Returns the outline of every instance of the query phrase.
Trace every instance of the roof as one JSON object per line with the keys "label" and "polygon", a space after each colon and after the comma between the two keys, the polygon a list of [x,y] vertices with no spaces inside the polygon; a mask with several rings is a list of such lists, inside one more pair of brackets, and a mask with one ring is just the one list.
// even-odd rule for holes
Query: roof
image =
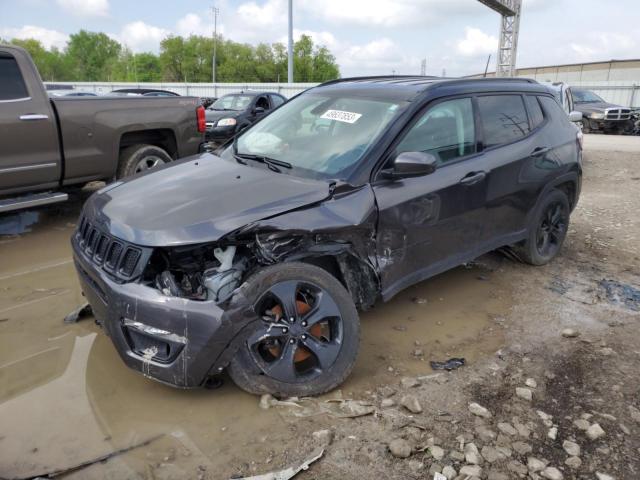
{"label": "roof", "polygon": [[337,91],[343,93],[358,94],[375,97],[380,96],[388,99],[409,101],[421,93],[439,88],[457,89],[461,91],[482,91],[509,90],[546,92],[548,91],[534,80],[523,78],[485,78],[479,79],[434,77],[430,76],[371,76],[367,77],[357,77],[338,79],[323,83],[316,88]]}

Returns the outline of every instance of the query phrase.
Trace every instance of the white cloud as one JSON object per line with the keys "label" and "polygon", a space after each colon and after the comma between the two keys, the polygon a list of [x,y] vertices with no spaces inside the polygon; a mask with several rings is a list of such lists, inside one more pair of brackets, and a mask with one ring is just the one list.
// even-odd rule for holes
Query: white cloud
{"label": "white cloud", "polygon": [[584,39],[588,41],[580,43],[574,42],[569,44],[571,52],[578,57],[576,60],[581,61],[607,60],[617,58],[625,58],[631,56],[637,56],[637,52],[640,47],[640,31],[637,31],[635,35],[624,33],[594,32]]}
{"label": "white cloud", "polygon": [[89,17],[94,17],[107,16],[109,12],[109,0],[57,0],[57,3],[65,10],[74,15]]}
{"label": "white cloud", "polygon": [[[176,32],[178,35],[187,37],[191,35],[211,36],[213,32],[213,23],[208,23],[203,20],[202,16],[193,13],[189,13],[177,21]],[[218,34],[222,33],[222,29],[221,25],[218,25]]]}
{"label": "white cloud", "polygon": [[46,49],[50,49],[54,47],[61,49],[65,47],[69,37],[67,34],[58,31],[30,25],[26,25],[20,28],[8,28],[0,29],[0,37],[8,39],[35,39],[40,41]]}
{"label": "white cloud", "polygon": [[373,26],[394,27],[412,25],[428,26],[450,15],[469,14],[476,11],[477,5],[469,0],[325,0],[321,1],[313,0],[300,0],[296,5],[316,16],[334,23]]}
{"label": "white cloud", "polygon": [[172,33],[168,30],[147,24],[141,21],[136,21],[127,24],[123,27],[120,33],[116,35],[112,35],[115,39],[122,43],[135,52],[150,51],[158,51],[161,40]]}
{"label": "white cloud", "polygon": [[473,56],[491,54],[496,52],[498,45],[498,40],[495,36],[489,35],[479,29],[470,27],[465,27],[465,37],[457,42],[456,46],[456,50],[460,55],[467,56]]}

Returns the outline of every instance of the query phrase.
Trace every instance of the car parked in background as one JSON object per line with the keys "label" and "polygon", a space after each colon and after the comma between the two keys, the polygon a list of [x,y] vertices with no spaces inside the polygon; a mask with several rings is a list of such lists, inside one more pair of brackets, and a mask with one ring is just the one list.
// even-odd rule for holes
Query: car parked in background
{"label": "car parked in background", "polygon": [[110,94],[113,95],[127,95],[134,96],[157,97],[169,97],[180,96],[179,94],[166,90],[159,89],[141,88],[125,88],[113,90]]}
{"label": "car parked in background", "polygon": [[196,153],[201,149],[204,143],[204,109],[195,97],[147,98],[140,96],[129,98],[98,96],[80,98],[73,96],[48,96],[47,93],[63,91],[58,89],[46,91],[34,63],[26,51],[18,47],[0,45],[0,178],[0,212],[67,200],[67,194],[62,191],[70,185],[81,185],[91,181],[120,179]]}
{"label": "car parked in background", "polygon": [[287,101],[285,97],[277,93],[269,92],[246,91],[239,93],[234,93],[222,96],[210,105],[206,110],[206,140],[220,144],[223,143]]}
{"label": "car parked in background", "polygon": [[[534,81],[519,79],[434,80],[422,77],[393,76],[336,80],[305,91],[238,135],[215,156],[209,152],[105,188],[88,199],[72,239],[74,260],[83,291],[99,324],[106,330],[125,364],[146,376],[179,387],[198,387],[226,369],[236,384],[250,393],[308,397],[328,391],[343,383],[353,368],[361,339],[357,309],[370,309],[378,299],[388,301],[403,289],[498,248],[507,247],[526,263],[542,266],[558,255],[568,231],[570,214],[579,199],[582,177],[582,136],[547,89]],[[266,93],[245,97],[240,93],[219,103],[231,112],[245,111]]]}
{"label": "car parked in background", "polygon": [[51,97],[94,97],[98,96],[96,93],[76,90],[74,89],[65,90],[59,89],[49,90],[48,89],[47,94]]}
{"label": "car parked in background", "polygon": [[572,88],[572,96],[575,110],[580,111],[583,116],[583,133],[597,132],[616,133],[614,134],[632,133],[634,126],[632,119],[632,113],[630,108],[625,107],[607,102],[592,91],[578,88]]}

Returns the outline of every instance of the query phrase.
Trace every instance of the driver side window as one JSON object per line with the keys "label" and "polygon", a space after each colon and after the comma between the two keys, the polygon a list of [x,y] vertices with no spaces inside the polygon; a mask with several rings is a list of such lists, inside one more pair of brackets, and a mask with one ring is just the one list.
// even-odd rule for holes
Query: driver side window
{"label": "driver side window", "polygon": [[475,152],[475,128],[472,102],[471,97],[440,102],[427,110],[411,128],[396,149],[396,155],[403,152],[416,151],[430,153],[436,156],[440,165]]}

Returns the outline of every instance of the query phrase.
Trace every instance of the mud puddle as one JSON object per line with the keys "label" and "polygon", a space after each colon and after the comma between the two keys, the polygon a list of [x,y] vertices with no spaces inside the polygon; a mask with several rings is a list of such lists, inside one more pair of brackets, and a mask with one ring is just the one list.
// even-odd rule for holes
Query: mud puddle
{"label": "mud puddle", "polygon": [[[258,399],[242,392],[227,381],[220,390],[179,390],[156,383],[125,367],[109,340],[90,319],[71,326],[62,324],[63,317],[83,301],[73,268],[69,240],[80,210],[81,199],[56,208],[40,209],[24,218],[27,228],[0,235],[0,456],[0,477],[25,478],[63,469],[105,456],[116,450],[151,442],[105,462],[66,475],[70,478],[225,478],[239,471],[272,470],[298,458],[296,435],[334,423],[326,418],[296,419],[275,409],[259,410]],[[504,338],[498,321],[511,305],[510,291],[499,271],[501,258],[490,257],[491,269],[462,267],[406,290],[391,301],[362,314],[362,345],[355,371],[342,388],[344,397],[363,398],[368,390],[396,381],[399,376],[431,374],[428,361],[464,356],[470,363],[495,352]]]}

